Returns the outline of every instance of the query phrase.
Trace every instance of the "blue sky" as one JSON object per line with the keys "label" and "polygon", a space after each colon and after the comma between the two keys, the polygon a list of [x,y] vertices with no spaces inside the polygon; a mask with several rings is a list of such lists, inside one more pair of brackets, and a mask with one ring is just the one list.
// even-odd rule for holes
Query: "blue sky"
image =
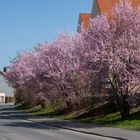
{"label": "blue sky", "polygon": [[1,71],[4,66],[9,65],[9,60],[14,57],[17,53],[23,50],[31,49],[34,46],[39,43],[47,42],[51,42],[57,35],[60,32],[65,31],[76,32],[79,14],[81,12],[91,12],[91,9],[93,0],[0,0],[0,49],[1,47],[0,56],[0,67]]}

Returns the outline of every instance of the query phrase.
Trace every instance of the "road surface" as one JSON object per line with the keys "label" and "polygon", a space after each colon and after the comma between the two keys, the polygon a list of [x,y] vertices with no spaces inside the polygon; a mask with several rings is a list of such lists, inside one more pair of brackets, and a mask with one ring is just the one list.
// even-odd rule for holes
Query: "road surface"
{"label": "road surface", "polygon": [[28,120],[17,117],[11,117],[10,113],[12,113],[13,107],[13,105],[0,105],[0,140],[113,140],[113,139],[102,137],[94,135],[87,134],[76,132],[69,130],[62,129],[39,124],[34,122],[28,121]]}

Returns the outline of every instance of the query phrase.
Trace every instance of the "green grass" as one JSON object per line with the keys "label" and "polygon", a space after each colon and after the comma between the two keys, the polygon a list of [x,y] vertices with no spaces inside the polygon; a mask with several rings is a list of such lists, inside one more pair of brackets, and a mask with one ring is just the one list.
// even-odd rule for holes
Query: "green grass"
{"label": "green grass", "polygon": [[32,108],[26,108],[19,106],[16,108],[23,111],[32,113],[38,115],[44,115],[57,118],[64,120],[71,120],[80,122],[85,123],[89,123],[104,126],[119,128],[128,129],[133,130],[140,131],[140,112],[138,108],[136,109],[131,110],[129,118],[127,120],[123,121],[120,119],[120,113],[118,112],[108,114],[103,116],[99,116],[93,117],[94,116],[89,116],[85,118],[77,118],[77,117],[87,113],[89,112],[85,109],[83,109],[76,111],[71,112],[67,110],[63,111],[54,111],[51,105],[49,105],[45,108],[47,109],[42,109],[41,106],[37,106]]}
{"label": "green grass", "polygon": [[113,113],[103,116],[97,117],[93,117],[84,119],[84,118],[79,121],[82,122],[90,123],[103,126],[105,126],[119,128],[127,129],[132,130],[140,131],[140,111],[138,109],[134,109],[132,110],[131,110],[129,118],[126,120],[122,121],[120,117],[120,113],[119,112]]}
{"label": "green grass", "polygon": [[133,130],[140,130],[140,120],[137,120],[128,118],[127,120],[123,121],[120,119],[120,117],[119,113],[112,113],[114,114],[109,114],[103,117],[99,117],[98,119],[98,117],[85,121],[81,121],[84,122],[92,123],[94,124],[106,126],[119,128],[123,128]]}

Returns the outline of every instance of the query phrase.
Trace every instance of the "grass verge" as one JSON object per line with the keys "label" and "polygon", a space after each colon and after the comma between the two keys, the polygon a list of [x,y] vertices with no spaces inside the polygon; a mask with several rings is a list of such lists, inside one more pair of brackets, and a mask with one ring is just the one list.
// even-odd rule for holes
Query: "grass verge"
{"label": "grass verge", "polygon": [[127,129],[131,130],[140,131],[140,113],[139,108],[138,108],[131,110],[129,118],[127,120],[123,121],[120,119],[120,113],[118,112],[112,113],[102,116],[92,116],[84,117],[79,119],[79,115],[80,116],[87,113],[89,114],[89,113],[86,109],[82,109],[77,111],[70,112],[66,111],[54,111],[51,105],[49,105],[44,109],[42,109],[40,105],[32,108],[24,108],[26,107],[19,105],[21,106],[19,106],[15,108],[25,112],[29,112],[34,114],[37,115],[45,115],[51,117],[53,117],[64,120],[71,120],[80,122],[85,123],[89,123],[104,126],[119,128]]}

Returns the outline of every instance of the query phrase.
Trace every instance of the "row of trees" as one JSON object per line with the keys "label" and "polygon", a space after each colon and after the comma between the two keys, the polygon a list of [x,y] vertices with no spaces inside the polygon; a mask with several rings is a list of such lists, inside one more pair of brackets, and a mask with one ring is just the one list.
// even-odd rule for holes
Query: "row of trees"
{"label": "row of trees", "polygon": [[[19,54],[11,61],[10,70],[5,76],[8,80],[17,90],[16,97],[19,101],[24,101],[27,105],[34,105],[41,104],[44,108],[46,103],[51,102],[53,106],[59,105],[60,107],[64,102],[69,109],[84,107],[88,107],[93,109],[95,103],[105,101],[106,99],[114,102],[121,114],[122,119],[128,118],[130,106],[139,103],[139,98],[140,66],[140,8],[132,8],[131,3],[127,1],[128,2],[120,2],[114,9],[113,17],[109,17],[105,15],[98,16],[91,20],[90,26],[88,30],[81,29],[81,32],[75,35],[65,34],[60,34],[55,41],[49,44],[40,44],[29,52],[23,52]],[[106,89],[105,88],[108,83],[109,89],[105,94]]]}

